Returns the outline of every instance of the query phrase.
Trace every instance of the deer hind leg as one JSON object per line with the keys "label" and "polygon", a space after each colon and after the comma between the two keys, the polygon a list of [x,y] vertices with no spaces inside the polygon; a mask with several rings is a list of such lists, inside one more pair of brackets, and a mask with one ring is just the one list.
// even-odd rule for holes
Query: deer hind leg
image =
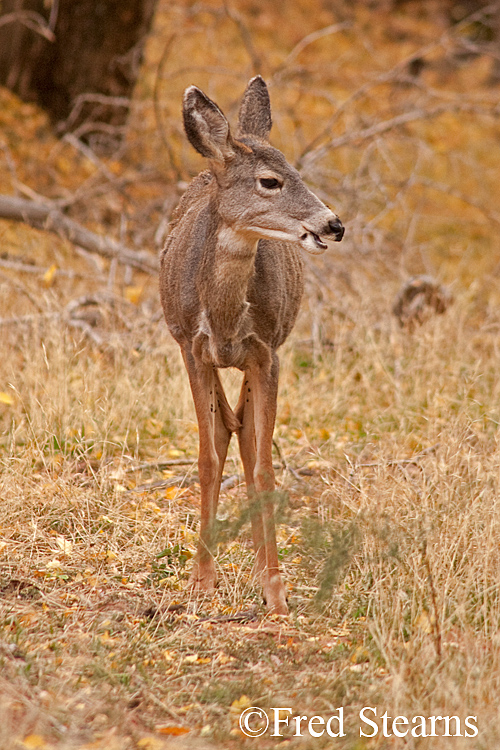
{"label": "deer hind leg", "polygon": [[[271,367],[259,364],[257,359],[245,376],[247,391],[243,408],[243,425],[240,431],[240,443],[247,482],[250,480],[250,502],[255,504],[256,511],[252,515],[252,526],[258,566],[264,564],[262,579],[264,595],[269,611],[279,614],[288,614],[288,609],[284,584],[280,574],[276,538],[274,515],[274,497],[275,481],[272,460],[272,443],[276,412],[279,365],[277,356],[273,353]],[[250,424],[247,426],[247,414]]]}
{"label": "deer hind leg", "polygon": [[196,363],[190,351],[182,351],[188,373],[199,426],[199,455],[198,462],[201,496],[201,518],[198,551],[189,583],[197,591],[211,591],[216,585],[216,573],[213,555],[216,541],[215,536],[215,524],[220,485],[224,464],[232,431],[225,424],[220,402],[225,399],[217,373],[212,366]]}
{"label": "deer hind leg", "polygon": [[250,506],[251,522],[255,556],[253,573],[263,585],[265,573],[267,567],[265,547],[265,540],[262,513],[256,494],[254,474],[256,461],[256,442],[254,416],[254,405],[250,374],[245,371],[239,399],[236,409],[236,416],[241,425],[238,431],[238,438],[240,453],[244,469],[245,479]]}

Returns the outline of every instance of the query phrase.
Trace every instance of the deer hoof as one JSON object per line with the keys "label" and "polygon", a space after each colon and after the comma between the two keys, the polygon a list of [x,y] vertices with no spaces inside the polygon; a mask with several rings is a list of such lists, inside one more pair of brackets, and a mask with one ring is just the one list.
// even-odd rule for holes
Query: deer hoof
{"label": "deer hoof", "polygon": [[271,614],[288,615],[289,611],[285,589],[283,582],[280,576],[277,576],[270,579],[265,585],[263,595],[267,610]]}
{"label": "deer hoof", "polygon": [[214,591],[217,582],[216,575],[215,564],[213,560],[208,561],[210,562],[204,563],[195,562],[194,566],[189,579],[188,587],[195,592],[209,593]]}

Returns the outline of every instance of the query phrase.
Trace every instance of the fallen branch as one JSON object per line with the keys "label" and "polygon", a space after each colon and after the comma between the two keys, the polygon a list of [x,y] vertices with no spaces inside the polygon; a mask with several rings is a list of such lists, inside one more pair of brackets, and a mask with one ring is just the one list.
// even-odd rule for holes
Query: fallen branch
{"label": "fallen branch", "polygon": [[147,273],[153,274],[157,273],[157,259],[147,252],[140,252],[132,250],[111,238],[94,233],[66,216],[53,204],[41,203],[15,197],[0,195],[0,218],[23,222],[35,228],[50,231],[89,251],[110,259],[116,259],[119,263],[133,267]]}

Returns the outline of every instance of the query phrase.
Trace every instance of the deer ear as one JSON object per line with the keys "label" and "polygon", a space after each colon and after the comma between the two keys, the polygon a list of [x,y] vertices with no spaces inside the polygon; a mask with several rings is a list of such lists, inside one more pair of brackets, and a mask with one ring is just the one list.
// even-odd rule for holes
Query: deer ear
{"label": "deer ear", "polygon": [[219,162],[224,162],[234,156],[229,125],[224,115],[217,105],[195,86],[190,86],[185,92],[183,102],[183,115],[185,132],[191,144],[201,155]]}
{"label": "deer ear", "polygon": [[267,86],[261,76],[255,76],[248,84],[243,97],[239,114],[239,133],[256,136],[267,141],[272,125],[271,108],[269,95]]}

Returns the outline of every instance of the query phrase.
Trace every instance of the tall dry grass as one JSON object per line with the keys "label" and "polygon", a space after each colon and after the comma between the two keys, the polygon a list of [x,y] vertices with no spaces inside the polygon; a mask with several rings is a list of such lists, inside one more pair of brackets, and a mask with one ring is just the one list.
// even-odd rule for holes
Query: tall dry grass
{"label": "tall dry grass", "polygon": [[[279,543],[292,611],[290,622],[249,627],[199,620],[261,605],[252,581],[248,523],[243,523],[244,491],[241,475],[235,487],[222,493],[219,516],[223,541],[217,557],[220,585],[213,600],[197,603],[195,610],[169,614],[168,605],[189,604],[184,589],[195,544],[199,506],[195,466],[174,466],[162,473],[169,487],[153,485],[163,476],[154,462],[196,455],[194,417],[180,363],[164,329],[146,357],[123,352],[110,359],[56,326],[32,332],[2,360],[1,381],[11,383],[14,402],[4,414],[2,487],[2,622],[7,738],[41,733],[62,747],[77,747],[120,726],[118,748],[162,721],[204,732],[205,741],[227,742],[235,722],[229,706],[243,695],[264,706],[285,705],[311,716],[344,704],[348,717],[345,747],[354,747],[360,707],[376,705],[394,715],[478,716],[479,738],[440,738],[440,746],[494,747],[497,739],[499,585],[497,330],[500,322],[496,309],[482,310],[463,293],[445,315],[432,319],[412,334],[401,331],[384,307],[358,305],[348,318],[323,311],[322,331],[332,342],[313,357],[312,342],[299,336],[311,324],[304,313],[297,334],[284,348],[277,433],[279,487],[289,498],[280,516]],[[225,470],[242,475],[234,447]],[[411,739],[409,747],[425,747],[428,739]],[[19,368],[19,354],[30,362]]]}

